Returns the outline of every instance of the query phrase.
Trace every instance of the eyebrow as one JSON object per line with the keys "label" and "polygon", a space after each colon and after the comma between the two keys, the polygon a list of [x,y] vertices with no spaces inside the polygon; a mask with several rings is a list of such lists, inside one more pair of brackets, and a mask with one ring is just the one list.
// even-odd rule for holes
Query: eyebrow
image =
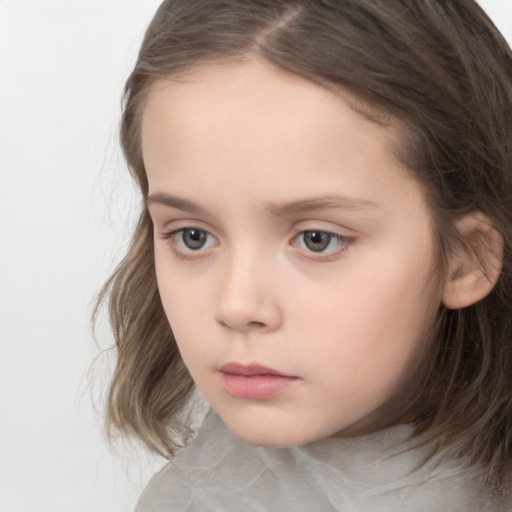
{"label": "eyebrow", "polygon": [[185,211],[191,213],[198,214],[202,214],[206,213],[202,207],[191,201],[186,199],[173,196],[163,192],[158,192],[148,196],[146,200],[146,206],[149,206],[153,204],[157,204]]}
{"label": "eyebrow", "polygon": [[270,203],[266,206],[266,210],[272,215],[278,217],[285,216],[317,210],[326,209],[355,210],[363,210],[371,208],[376,208],[380,206],[378,203],[368,200],[336,195],[329,195],[308,199],[296,200],[288,202]]}
{"label": "eyebrow", "polygon": [[[265,211],[271,215],[277,217],[289,216],[295,214],[324,209],[357,210],[363,210],[381,207],[378,203],[368,200],[336,195],[328,195],[309,199],[302,199],[285,202],[269,203],[265,206]],[[163,192],[158,192],[149,195],[146,201],[146,205],[157,204],[177,209],[195,214],[205,214],[206,210],[192,201],[174,196]]]}

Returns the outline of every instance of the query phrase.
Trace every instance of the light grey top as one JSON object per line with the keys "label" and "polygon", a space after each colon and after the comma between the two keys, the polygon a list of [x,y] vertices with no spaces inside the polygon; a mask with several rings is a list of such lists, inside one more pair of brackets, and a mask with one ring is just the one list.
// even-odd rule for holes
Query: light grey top
{"label": "light grey top", "polygon": [[424,462],[426,450],[412,446],[410,439],[411,428],[407,425],[395,426],[369,435],[353,438],[328,438],[298,447],[276,448],[255,447],[237,439],[226,427],[216,413],[210,411],[194,440],[152,478],[138,501],[135,512],[197,512],[201,511],[288,512],[334,511],[353,512],[475,512],[512,510],[507,506],[491,506],[478,478],[458,465],[448,463],[439,456]]}

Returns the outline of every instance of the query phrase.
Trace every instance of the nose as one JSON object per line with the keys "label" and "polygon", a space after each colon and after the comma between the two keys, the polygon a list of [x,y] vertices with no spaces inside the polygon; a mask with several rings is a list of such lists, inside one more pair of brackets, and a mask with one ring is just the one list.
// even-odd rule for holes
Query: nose
{"label": "nose", "polygon": [[282,324],[282,313],[277,296],[277,284],[272,277],[273,274],[260,256],[247,251],[241,253],[238,257],[234,257],[225,262],[225,271],[220,274],[219,294],[215,312],[215,320],[223,326],[238,331],[253,331],[268,332],[276,330]]}

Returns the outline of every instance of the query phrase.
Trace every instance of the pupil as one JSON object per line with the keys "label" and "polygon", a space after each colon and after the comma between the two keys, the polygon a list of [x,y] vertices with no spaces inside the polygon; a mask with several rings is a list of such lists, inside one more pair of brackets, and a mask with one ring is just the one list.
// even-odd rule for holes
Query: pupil
{"label": "pupil", "polygon": [[304,236],[305,243],[308,248],[313,251],[318,252],[323,251],[329,244],[331,240],[331,235],[327,234],[327,233],[311,231],[312,232],[306,232]]}
{"label": "pupil", "polygon": [[190,249],[194,249],[196,250],[201,248],[205,244],[206,240],[206,235],[204,231],[196,229],[188,229],[183,231],[182,238],[185,245]]}

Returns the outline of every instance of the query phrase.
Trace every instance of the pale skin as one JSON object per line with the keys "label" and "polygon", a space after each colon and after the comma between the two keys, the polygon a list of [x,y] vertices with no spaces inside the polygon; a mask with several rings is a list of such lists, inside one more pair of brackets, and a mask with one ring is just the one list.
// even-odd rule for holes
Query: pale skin
{"label": "pale skin", "polygon": [[[443,286],[437,288],[431,216],[421,187],[395,159],[389,146],[396,134],[393,127],[378,126],[354,111],[343,97],[262,62],[253,60],[201,66],[178,81],[161,80],[153,86],[144,112],[142,128],[143,155],[149,182],[148,208],[154,223],[156,272],[162,302],[184,361],[199,389],[235,435],[250,443],[269,446],[297,445],[330,436],[369,431],[379,407],[393,399],[422,346],[429,320],[443,299]],[[280,393],[264,400],[234,396],[223,385],[220,367],[231,362],[269,367],[296,379]]]}

